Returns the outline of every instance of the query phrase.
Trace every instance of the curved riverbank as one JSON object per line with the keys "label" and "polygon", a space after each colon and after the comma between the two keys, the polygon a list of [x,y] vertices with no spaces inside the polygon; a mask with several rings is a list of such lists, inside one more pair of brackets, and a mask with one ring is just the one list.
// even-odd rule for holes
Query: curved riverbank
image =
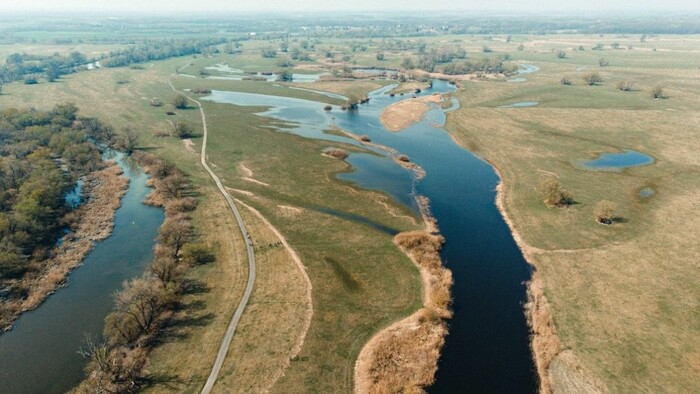
{"label": "curved riverbank", "polygon": [[55,292],[57,288],[65,285],[67,278],[71,271],[80,265],[88,254],[93,249],[94,243],[105,239],[111,235],[114,224],[114,213],[121,203],[121,198],[126,192],[129,181],[123,174],[123,170],[114,162],[108,162],[108,167],[84,176],[84,193],[87,198],[87,202],[69,214],[73,222],[71,232],[64,237],[61,242],[51,253],[52,257],[42,263],[42,270],[35,274],[27,274],[23,280],[23,285],[27,290],[27,297],[20,299],[4,300],[0,316],[0,333],[12,329],[13,323],[23,313],[37,308],[47,297]]}

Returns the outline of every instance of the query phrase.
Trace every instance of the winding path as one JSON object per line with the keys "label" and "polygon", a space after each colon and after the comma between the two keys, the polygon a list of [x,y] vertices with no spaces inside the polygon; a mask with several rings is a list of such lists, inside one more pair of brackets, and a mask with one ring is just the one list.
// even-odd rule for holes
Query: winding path
{"label": "winding path", "polygon": [[200,102],[185,95],[176,89],[168,77],[168,83],[173,91],[177,93],[182,94],[189,100],[197,104],[201,115],[203,128],[203,138],[200,159],[201,164],[215,182],[219,190],[225,198],[228,205],[235,217],[245,242],[248,256],[249,270],[248,281],[242,298],[238,306],[235,311],[220,345],[217,357],[204,387],[201,392],[203,394],[209,394],[213,387],[224,362],[238,324],[243,313],[248,303],[255,285],[256,275],[256,265],[254,251],[250,237],[240,213],[233,199],[224,187],[220,179],[211,169],[206,162],[206,152],[208,132],[205,113]]}

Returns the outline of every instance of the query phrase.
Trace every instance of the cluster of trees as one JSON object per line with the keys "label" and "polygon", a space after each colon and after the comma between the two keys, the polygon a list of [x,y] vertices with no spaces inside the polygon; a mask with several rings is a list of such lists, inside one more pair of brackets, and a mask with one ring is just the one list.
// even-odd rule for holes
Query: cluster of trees
{"label": "cluster of trees", "polygon": [[517,71],[517,65],[506,65],[503,58],[485,58],[475,61],[469,61],[458,63],[452,63],[444,66],[442,72],[447,75],[455,75],[479,72],[491,74],[503,73],[508,74]]}
{"label": "cluster of trees", "polygon": [[63,197],[78,177],[88,172],[101,168],[102,162],[98,148],[90,139],[90,132],[77,116],[78,109],[70,104],[57,106],[50,111],[6,109],[0,113],[0,282],[20,278],[30,269],[41,269],[41,261],[46,259],[57,239],[61,220],[69,210]]}
{"label": "cluster of trees", "polygon": [[126,66],[132,64],[196,54],[211,54],[219,52],[217,45],[223,44],[229,41],[222,38],[197,38],[195,39],[176,39],[154,40],[147,41],[139,45],[120,50],[110,52],[106,57],[101,60],[102,67],[117,67]]}
{"label": "cluster of trees", "polygon": [[421,53],[415,67],[430,72],[435,71],[437,65],[448,63],[456,59],[464,59],[467,57],[467,53],[464,49],[458,48],[444,48],[440,49],[433,49],[428,52]]}
{"label": "cluster of trees", "polygon": [[31,55],[24,53],[16,53],[7,57],[5,64],[0,69],[0,83],[34,79],[35,82],[39,75],[45,76],[50,82],[61,76],[74,72],[75,67],[88,63],[87,57],[79,52],[72,52],[64,57],[57,53],[48,56],[42,55]]}
{"label": "cluster of trees", "polygon": [[123,393],[136,392],[146,380],[144,368],[148,352],[156,337],[171,317],[187,287],[184,277],[189,267],[212,262],[215,257],[208,248],[198,243],[191,242],[192,236],[189,214],[196,206],[196,201],[189,195],[191,191],[186,176],[172,164],[151,154],[136,152],[134,156],[154,179],[155,191],[159,196],[157,200],[165,207],[166,219],[159,231],[158,241],[154,250],[154,258],[144,276],[124,282],[121,290],[114,294],[114,310],[105,318],[104,343],[89,342],[80,353],[89,360],[86,383],[79,389],[85,392],[116,392]]}

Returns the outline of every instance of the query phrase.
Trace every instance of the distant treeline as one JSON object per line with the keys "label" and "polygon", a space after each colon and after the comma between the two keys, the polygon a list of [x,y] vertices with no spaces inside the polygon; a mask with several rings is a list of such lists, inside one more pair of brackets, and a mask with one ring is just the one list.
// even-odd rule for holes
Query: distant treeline
{"label": "distant treeline", "polygon": [[61,219],[68,211],[64,198],[65,192],[72,187],[77,177],[100,168],[102,164],[100,152],[90,137],[105,133],[104,126],[91,119],[77,119],[78,109],[72,105],[57,105],[52,111],[6,109],[0,112],[0,286],[3,280],[21,277],[27,270],[44,260],[57,241]]}
{"label": "distant treeline", "polygon": [[226,43],[227,50],[234,47],[233,43],[227,39],[219,38],[204,38],[200,39],[169,39],[148,41],[89,60],[84,54],[77,52],[71,52],[68,56],[63,56],[57,53],[49,56],[37,55],[31,55],[24,53],[16,53],[7,57],[6,64],[0,67],[0,83],[5,83],[24,80],[28,84],[36,83],[39,77],[44,77],[50,82],[63,75],[75,72],[79,66],[84,66],[91,62],[99,60],[102,67],[119,67],[139,63],[195,54],[211,54],[219,52],[218,45]]}
{"label": "distant treeline", "polygon": [[161,40],[148,41],[136,46],[130,47],[126,49],[112,52],[100,61],[103,67],[118,67],[133,64],[195,54],[209,54],[218,52],[217,45],[223,44],[229,41],[223,38],[205,38],[207,39]]}
{"label": "distant treeline", "polygon": [[74,72],[75,67],[83,65],[88,62],[86,56],[78,52],[71,52],[68,56],[63,56],[57,53],[49,56],[37,55],[31,55],[24,53],[16,53],[7,57],[5,65],[0,67],[0,82],[11,82],[25,79],[27,76],[36,75],[44,75],[47,79],[52,80],[66,74]]}

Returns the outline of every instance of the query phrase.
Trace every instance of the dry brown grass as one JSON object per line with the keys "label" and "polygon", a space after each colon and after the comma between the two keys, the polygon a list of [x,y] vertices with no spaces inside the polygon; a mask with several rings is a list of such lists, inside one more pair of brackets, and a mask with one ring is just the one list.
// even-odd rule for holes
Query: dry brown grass
{"label": "dry brown grass", "polygon": [[[453,316],[450,309],[452,277],[451,272],[443,267],[439,252],[445,240],[440,235],[424,231],[413,231],[397,234],[394,239],[395,244],[410,257],[420,270],[424,291],[424,308],[383,330],[373,337],[362,350],[355,366],[355,393],[424,393],[423,388],[433,383],[439,357],[447,331],[445,320]],[[434,221],[428,226],[434,229]]]}
{"label": "dry brown grass", "polygon": [[107,238],[111,234],[114,222],[114,212],[118,207],[128,184],[128,178],[121,176],[122,172],[120,167],[113,163],[106,168],[85,176],[84,191],[88,197],[86,202],[70,215],[80,218],[74,228],[73,233],[66,237],[63,243],[55,248],[52,253],[53,257],[40,263],[41,270],[25,275],[20,286],[27,289],[27,298],[4,301],[0,315],[0,327],[6,330],[11,328],[14,321],[22,312],[34,309],[38,306],[63,283],[72,270],[77,267],[92,249],[94,243]]}
{"label": "dry brown grass", "polygon": [[386,108],[380,116],[380,120],[384,127],[389,130],[395,132],[400,131],[422,120],[430,109],[429,103],[439,103],[443,100],[441,95],[435,94],[436,95],[425,96],[420,98],[405,100],[394,104]]}

